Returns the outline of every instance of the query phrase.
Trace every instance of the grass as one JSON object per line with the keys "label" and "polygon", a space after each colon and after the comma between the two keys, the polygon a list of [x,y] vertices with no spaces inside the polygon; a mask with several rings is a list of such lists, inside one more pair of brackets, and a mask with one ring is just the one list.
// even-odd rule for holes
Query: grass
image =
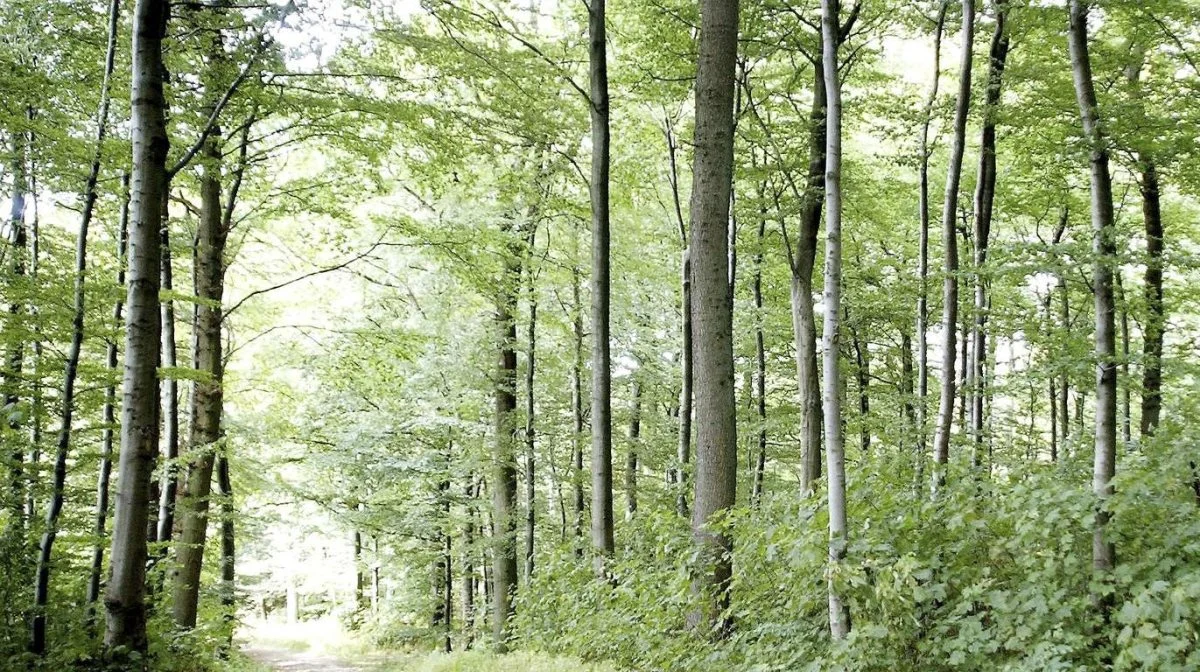
{"label": "grass", "polygon": [[538,653],[522,652],[500,655],[479,651],[468,651],[448,654],[438,653],[423,655],[409,655],[406,659],[389,661],[379,668],[380,672],[616,672],[615,668],[605,665],[583,663],[577,659],[556,657]]}

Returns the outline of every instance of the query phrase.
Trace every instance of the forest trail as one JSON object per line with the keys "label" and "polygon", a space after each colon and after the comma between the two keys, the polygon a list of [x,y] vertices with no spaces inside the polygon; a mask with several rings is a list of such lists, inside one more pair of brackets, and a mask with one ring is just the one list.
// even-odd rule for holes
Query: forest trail
{"label": "forest trail", "polygon": [[367,672],[375,667],[349,663],[332,656],[311,651],[297,651],[257,643],[245,646],[242,650],[250,659],[274,672]]}

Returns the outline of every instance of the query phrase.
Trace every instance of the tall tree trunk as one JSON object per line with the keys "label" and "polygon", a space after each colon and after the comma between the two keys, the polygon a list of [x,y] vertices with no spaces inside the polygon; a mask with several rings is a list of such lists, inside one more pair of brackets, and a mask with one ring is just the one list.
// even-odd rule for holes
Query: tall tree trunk
{"label": "tall tree trunk", "polygon": [[1147,314],[1144,325],[1142,398],[1141,407],[1140,433],[1143,439],[1150,437],[1156,432],[1160,419],[1162,403],[1162,365],[1165,319],[1163,280],[1164,229],[1160,210],[1160,190],[1157,169],[1152,156],[1146,152],[1139,152],[1138,163],[1141,174],[1139,185],[1143,202],[1143,213],[1148,259],[1145,273],[1144,292]]}
{"label": "tall tree trunk", "polygon": [[[1085,137],[1091,148],[1091,210],[1093,229],[1093,266],[1092,283],[1095,307],[1095,353],[1097,365],[1093,491],[1097,499],[1093,544],[1093,568],[1099,578],[1104,579],[1115,567],[1115,546],[1106,533],[1110,515],[1105,506],[1113,491],[1111,481],[1115,472],[1117,403],[1114,320],[1113,267],[1116,251],[1113,203],[1107,139],[1101,127],[1088,50],[1087,7],[1083,0],[1070,0],[1068,40],[1073,79]],[[1111,605],[1111,597],[1095,597],[1106,618]]]}
{"label": "tall tree trunk", "polygon": [[[155,540],[161,542],[171,542],[175,532],[175,509],[180,477],[178,462],[179,452],[179,404],[178,381],[173,374],[161,381],[162,447],[163,456],[166,462],[159,485],[158,516]],[[163,366],[170,370],[178,367],[176,339],[174,303],[169,294],[173,290],[173,255],[171,249],[169,215],[164,201],[163,219],[160,233],[162,250],[160,282],[162,290],[168,293],[167,298],[161,302],[161,354]]]}
{"label": "tall tree trunk", "polygon": [[1124,382],[1121,391],[1121,439],[1122,445],[1126,451],[1131,450],[1133,445],[1132,434],[1132,394],[1130,382],[1130,353],[1129,308],[1124,289],[1120,267],[1114,271],[1114,282],[1116,294],[1116,301],[1120,308],[1121,370],[1121,378]]}
{"label": "tall tree trunk", "polygon": [[193,308],[192,366],[201,376],[192,383],[189,423],[187,470],[179,503],[180,532],[177,546],[172,608],[174,620],[179,627],[192,629],[196,624],[200,583],[207,532],[213,469],[217,453],[221,451],[223,402],[222,303],[224,287],[226,232],[222,204],[220,131],[215,128],[203,148],[204,161],[200,185],[201,208],[193,258],[193,281],[195,295],[201,299]]}
{"label": "tall tree trunk", "polygon": [[828,600],[831,637],[836,640],[845,639],[851,628],[849,608],[835,586],[834,577],[839,574],[837,569],[845,559],[847,543],[846,506],[846,484],[840,386],[840,324],[842,281],[842,234],[841,155],[842,117],[838,51],[839,41],[839,4],[837,0],[822,0],[822,35],[823,69],[827,94],[826,118],[827,124],[825,186],[827,218],[827,233],[824,278],[823,373],[823,405],[826,442],[829,518],[829,541]]}
{"label": "tall tree trunk", "polygon": [[950,436],[955,404],[955,380],[956,342],[958,323],[958,249],[956,217],[965,141],[966,126],[970,103],[971,90],[972,44],[975,16],[974,0],[962,0],[961,58],[959,84],[942,217],[944,257],[943,302],[942,385],[934,444],[935,465],[934,490],[944,482],[949,453]]}
{"label": "tall tree trunk", "polygon": [[969,364],[970,416],[969,432],[974,446],[972,461],[976,469],[982,466],[984,445],[984,404],[986,383],[984,376],[987,359],[986,333],[988,298],[985,268],[992,220],[996,181],[996,110],[999,106],[1003,74],[1006,63],[1009,46],[1006,24],[1007,4],[1005,0],[994,0],[995,25],[989,51],[989,60],[978,173],[974,204],[974,322],[971,337],[971,358]]}
{"label": "tall tree trunk", "polygon": [[219,592],[222,609],[222,618],[227,630],[227,639],[223,645],[223,653],[232,647],[232,639],[236,617],[236,567],[235,560],[236,552],[235,517],[236,509],[233,499],[233,493],[228,456],[223,450],[217,457],[215,466],[218,486],[221,496],[220,502],[221,558],[220,567],[221,579]]}
{"label": "tall tree trunk", "polygon": [[536,516],[536,492],[535,465],[536,459],[535,398],[536,336],[537,316],[537,305],[534,270],[532,264],[533,252],[536,242],[536,224],[530,221],[527,236],[526,290],[529,313],[529,321],[527,325],[527,354],[525,377],[524,477],[525,501],[524,542],[524,578],[527,584],[531,581],[534,570],[534,551]]}
{"label": "tall tree trunk", "polygon": [[801,417],[801,457],[800,486],[802,494],[812,492],[821,473],[821,444],[822,430],[819,373],[817,362],[816,331],[813,298],[813,276],[823,204],[826,157],[826,88],[820,58],[814,64],[813,98],[809,119],[809,159],[806,184],[802,202],[795,257],[791,259],[791,305]]}
{"label": "tall tree trunk", "polygon": [[463,634],[463,647],[469,649],[473,643],[475,623],[475,569],[473,560],[476,510],[475,500],[478,494],[475,488],[475,474],[468,474],[465,498],[467,510],[463,530],[463,538],[461,546],[461,587]]}
{"label": "tall tree trunk", "polygon": [[869,382],[870,378],[870,357],[869,346],[860,336],[859,331],[851,319],[848,306],[844,311],[855,357],[855,368],[860,426],[860,448],[865,456],[870,451],[871,438],[869,418],[870,410]]}
{"label": "tall tree trunk", "polygon": [[760,212],[757,231],[755,252],[753,257],[754,269],[752,280],[752,290],[755,309],[755,361],[754,394],[758,426],[758,442],[753,474],[751,502],[756,507],[761,501],[766,460],[767,444],[765,386],[765,359],[764,316],[762,285],[763,254],[765,242],[766,216],[765,212]]}
{"label": "tall tree trunk", "polygon": [[159,228],[167,178],[165,163],[169,142],[165,125],[162,44],[169,12],[166,0],[137,0],[134,19],[131,130],[133,141],[132,213],[129,238],[130,254],[127,303],[125,362],[117,498],[111,556],[112,571],[106,594],[107,624],[105,642],[108,647],[126,646],[142,652],[146,647],[145,572],[147,552],[146,527],[149,514],[150,483],[157,454],[157,429],[155,419],[157,388],[155,367],[158,361],[160,326],[158,299],[160,263]]}
{"label": "tall tree trunk", "polygon": [[929,368],[928,363],[928,284],[930,216],[929,193],[929,166],[932,150],[929,140],[930,128],[939,89],[941,74],[940,68],[941,46],[949,0],[940,0],[935,27],[933,73],[932,83],[925,102],[919,148],[920,153],[918,207],[919,213],[918,291],[916,325],[917,355],[917,419],[918,471],[922,471],[926,455]]}
{"label": "tall tree trunk", "polygon": [[[96,539],[93,549],[87,593],[89,630],[94,625],[95,605],[100,596],[101,578],[109,501],[109,491],[115,430],[116,394],[114,385],[110,383],[105,388],[100,462],[98,469],[96,502],[93,529]],[[124,287],[129,208],[129,172],[122,174],[122,198],[120,212],[117,251],[117,285]],[[107,370],[110,377],[115,377],[119,353],[116,338],[107,340],[106,351]],[[113,325],[116,329],[121,324],[124,302],[118,298],[113,309]]]}
{"label": "tall tree trunk", "polygon": [[637,483],[641,429],[642,386],[635,373],[632,388],[632,399],[631,414],[628,435],[629,442],[627,454],[625,474],[626,508],[626,519],[632,519],[638,508]]}
{"label": "tall tree trunk", "polygon": [[111,0],[109,8],[107,48],[97,116],[97,128],[94,149],[82,196],[83,204],[75,252],[75,279],[73,303],[72,335],[65,366],[61,402],[62,406],[57,441],[51,500],[46,512],[45,525],[39,548],[35,586],[30,650],[37,655],[44,655],[46,642],[46,608],[49,590],[52,550],[58,531],[59,517],[63,508],[68,457],[75,406],[75,386],[84,338],[86,307],[87,238],[97,199],[97,187],[101,165],[103,144],[106,137],[110,103],[110,83],[114,67],[119,19],[119,0]]}
{"label": "tall tree trunk", "polygon": [[605,0],[592,0],[588,5],[590,104],[592,140],[591,193],[592,227],[592,265],[591,288],[592,316],[592,391],[591,406],[592,450],[591,466],[592,482],[592,547],[600,557],[610,556],[614,551],[612,490],[611,375],[609,318],[610,271],[609,248],[609,183],[610,161],[609,102],[606,47],[606,17]]}
{"label": "tall tree trunk", "polygon": [[[514,610],[513,600],[517,586],[518,574],[516,547],[516,458],[515,454],[516,430],[515,424],[517,360],[515,347],[517,338],[515,317],[521,275],[520,248],[511,242],[506,252],[497,298],[495,318],[498,353],[498,366],[496,374],[493,463],[494,473],[492,490],[493,518],[494,588],[492,594],[494,644],[497,652],[507,652],[511,635],[510,620]],[[514,233],[509,224],[503,232],[510,236]]]}
{"label": "tall tree trunk", "polygon": [[438,548],[438,555],[435,564],[435,593],[434,628],[440,631],[441,649],[448,654],[451,650],[453,602],[452,536],[450,532],[451,515],[450,478],[450,470],[452,466],[452,445],[448,440],[443,455],[443,476],[438,485],[438,515],[441,521],[436,537]]}
{"label": "tall tree trunk", "polygon": [[[26,167],[26,150],[23,133],[13,132],[12,184],[10,222],[13,252],[10,283],[18,286],[26,276],[26,261],[28,244],[26,222],[26,194],[28,190]],[[24,515],[25,494],[25,476],[23,442],[17,441],[11,455],[10,508],[12,521],[8,526],[8,533],[14,535],[24,531],[26,523]],[[11,336],[3,381],[4,403],[7,408],[16,408],[20,401],[22,371],[25,357],[24,336],[19,332]],[[19,324],[25,303],[20,297],[29,290],[21,286],[8,305],[8,328],[12,329]],[[20,427],[19,413],[9,413],[8,427],[15,434],[19,433]]]}
{"label": "tall tree trunk", "polygon": [[[584,546],[583,537],[583,521],[585,513],[585,501],[583,467],[583,447],[584,415],[582,394],[583,386],[582,380],[584,364],[583,353],[583,327],[580,272],[577,261],[572,270],[572,323],[573,355],[571,371],[572,438],[571,447],[571,465],[573,500],[573,533],[577,555],[582,555]],[[576,230],[573,240],[576,250],[578,246],[578,231]]]}
{"label": "tall tree trunk", "polygon": [[690,514],[687,494],[687,472],[691,457],[693,406],[693,387],[694,381],[693,368],[694,354],[692,342],[692,301],[691,262],[687,230],[682,211],[677,162],[677,141],[669,118],[664,121],[664,130],[667,142],[669,166],[668,177],[673,199],[674,210],[682,247],[681,260],[681,383],[678,414],[678,437],[676,463],[669,473],[669,482],[677,488],[676,506],[677,514],[684,518]]}
{"label": "tall tree trunk", "polygon": [[732,307],[728,284],[729,273],[728,234],[733,165],[733,99],[739,13],[738,0],[701,0],[701,23],[696,90],[691,232],[694,343],[697,429],[695,491],[692,529],[699,565],[694,576],[693,590],[699,603],[687,619],[697,631],[728,635],[732,624],[723,617],[730,601],[731,539],[709,527],[735,503],[737,452],[732,334]]}

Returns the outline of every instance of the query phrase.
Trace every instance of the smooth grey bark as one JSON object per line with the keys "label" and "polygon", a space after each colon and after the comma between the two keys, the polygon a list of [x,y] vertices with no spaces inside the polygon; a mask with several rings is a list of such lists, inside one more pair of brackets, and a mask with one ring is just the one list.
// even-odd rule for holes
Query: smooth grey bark
{"label": "smooth grey bark", "polygon": [[928,365],[928,286],[930,217],[929,194],[929,164],[932,151],[929,140],[930,128],[938,93],[941,76],[941,46],[949,0],[940,0],[935,26],[933,64],[933,80],[924,105],[919,147],[919,190],[918,194],[919,226],[918,271],[918,294],[916,315],[917,385],[916,422],[918,458],[918,472],[922,471],[926,457],[929,370]]}
{"label": "smooth grey bark", "polygon": [[[1117,373],[1115,357],[1113,266],[1116,254],[1114,214],[1107,138],[1101,124],[1088,50],[1087,5],[1083,0],[1069,0],[1068,42],[1073,80],[1085,138],[1090,148],[1091,215],[1093,230],[1093,260],[1092,283],[1095,311],[1096,398],[1093,476],[1093,492],[1098,501],[1093,534],[1093,570],[1102,579],[1115,568],[1115,545],[1106,533],[1110,515],[1105,505],[1113,490],[1111,481],[1115,472],[1117,404]],[[1107,618],[1112,598],[1096,595],[1095,599]]]}
{"label": "smooth grey bark", "polygon": [[64,369],[59,430],[57,436],[51,500],[46,512],[44,529],[39,546],[34,593],[30,648],[31,652],[38,655],[44,654],[46,645],[46,608],[49,590],[52,550],[58,531],[60,515],[63,507],[72,425],[75,409],[75,387],[85,332],[87,251],[88,235],[97,199],[97,187],[101,165],[103,145],[107,132],[110,103],[110,84],[114,67],[119,19],[119,0],[111,0],[109,7],[106,54],[96,121],[97,127],[92,156],[82,195],[83,205],[75,249],[75,276],[71,340]]}
{"label": "smooth grey bark", "polygon": [[195,295],[201,299],[193,306],[192,365],[199,375],[193,382],[189,407],[188,447],[186,473],[178,503],[179,533],[176,551],[172,611],[176,626],[192,629],[196,625],[202,564],[207,536],[213,469],[223,436],[221,423],[223,411],[223,377],[224,371],[222,329],[226,242],[228,233],[223,216],[222,200],[220,130],[214,127],[202,151],[203,161],[200,185],[201,207],[193,254],[193,283]]}
{"label": "smooth grey bark", "polygon": [[836,640],[845,639],[851,628],[849,608],[835,585],[834,578],[838,573],[837,568],[845,559],[847,546],[846,499],[846,481],[842,421],[840,373],[840,324],[842,281],[842,221],[841,164],[842,107],[838,52],[839,40],[839,4],[837,0],[822,0],[822,35],[823,69],[827,95],[826,118],[827,135],[826,140],[825,190],[827,226],[824,279],[823,369],[823,404],[826,446],[829,518],[828,581],[828,606],[831,637]]}
{"label": "smooth grey bark", "polygon": [[[517,586],[518,574],[516,543],[516,429],[515,422],[517,362],[516,347],[516,311],[521,274],[520,247],[511,242],[505,254],[496,302],[495,322],[498,356],[494,394],[495,410],[494,417],[493,472],[492,498],[493,502],[493,546],[494,562],[492,600],[492,624],[495,650],[501,653],[508,651],[511,635],[510,620],[514,612],[513,600]],[[503,232],[510,236],[514,233],[509,223]]]}
{"label": "smooth grey bark", "polygon": [[753,261],[752,292],[755,310],[754,316],[755,328],[755,368],[753,386],[754,402],[758,425],[757,438],[757,448],[753,472],[751,503],[756,507],[760,503],[763,491],[767,446],[765,383],[766,372],[763,315],[764,306],[762,288],[763,253],[765,244],[766,212],[760,210]]}
{"label": "smooth grey bark", "polygon": [[[176,462],[179,455],[179,403],[178,382],[173,374],[161,380],[162,452],[166,462],[159,484],[159,491],[156,541],[168,542],[173,539],[175,532],[175,509],[181,470]],[[174,302],[168,295],[173,290],[173,255],[171,250],[169,214],[164,206],[162,226],[160,232],[162,250],[160,278],[161,288],[168,296],[161,303],[161,354],[163,366],[171,370],[178,367]]]}
{"label": "smooth grey bark", "polygon": [[[115,415],[116,411],[116,387],[110,383],[105,389],[103,411],[103,425],[100,461],[98,468],[96,499],[93,528],[96,539],[93,549],[86,599],[88,606],[89,629],[94,626],[95,604],[100,598],[101,579],[109,502],[109,495],[114,439],[117,427]],[[122,174],[122,194],[117,245],[117,286],[125,286],[125,268],[128,228],[130,175],[126,172]],[[106,346],[107,372],[114,378],[118,362],[119,351],[116,339],[108,339]],[[121,324],[123,311],[123,301],[119,299],[115,302],[113,313],[114,328]]]}
{"label": "smooth grey bark", "polygon": [[606,47],[606,17],[605,0],[592,0],[588,5],[589,74],[592,153],[590,189],[592,218],[592,272],[591,276],[592,332],[592,386],[591,409],[592,449],[591,465],[592,487],[592,522],[591,533],[593,550],[601,557],[610,556],[614,551],[612,485],[611,380],[610,326],[609,191],[610,156],[609,101]]}
{"label": "smooth grey bark", "polygon": [[[18,282],[27,275],[26,260],[28,241],[26,222],[26,195],[28,190],[23,133],[13,132],[12,185],[11,206],[9,219],[12,233],[11,243],[13,248],[11,272],[13,280]],[[25,529],[24,503],[25,483],[24,452],[20,443],[10,453],[10,507],[13,523],[8,526],[9,534],[15,534]],[[4,405],[9,408],[14,408],[19,404],[22,373],[25,356],[24,337],[18,334],[9,345],[3,379]],[[18,324],[25,305],[20,299],[14,299],[8,305],[8,325]],[[10,414],[9,427],[15,435],[20,429],[20,421],[17,414]]]}
{"label": "smooth grey bark", "polygon": [[942,237],[944,256],[941,393],[934,442],[935,469],[934,478],[934,491],[945,481],[945,466],[949,458],[949,448],[955,401],[955,384],[956,346],[958,323],[958,249],[956,216],[965,144],[966,127],[971,95],[972,46],[975,17],[974,0],[962,0],[961,56],[958,89],[942,216]]}
{"label": "smooth grey bark", "polygon": [[632,398],[630,422],[628,432],[628,439],[629,443],[626,456],[625,480],[626,502],[626,519],[632,519],[636,512],[638,507],[637,488],[641,434],[642,384],[635,374],[632,386]]}
{"label": "smooth grey bark", "polygon": [[677,162],[677,142],[669,117],[663,125],[667,143],[669,167],[668,177],[682,249],[681,260],[681,347],[680,363],[681,382],[678,412],[678,433],[676,463],[668,474],[668,482],[677,487],[676,510],[681,517],[689,516],[689,505],[687,495],[687,470],[691,460],[694,372],[694,354],[692,342],[692,305],[691,264],[687,228],[682,211]]}
{"label": "smooth grey bark", "polygon": [[166,0],[137,0],[133,20],[132,112],[131,127],[133,150],[126,331],[124,362],[121,443],[118,468],[118,487],[111,555],[112,572],[105,599],[107,613],[105,643],[109,647],[125,646],[143,652],[146,647],[145,567],[147,554],[146,532],[150,503],[150,483],[157,455],[156,398],[157,394],[156,367],[159,357],[160,318],[158,301],[160,262],[159,232],[167,177],[165,162],[169,144],[165,123],[162,46],[169,12]]}
{"label": "smooth grey bark", "polygon": [[972,458],[973,466],[977,469],[983,465],[986,382],[987,344],[988,296],[985,266],[991,229],[997,175],[996,158],[996,111],[1000,102],[1002,80],[1008,54],[1009,44],[1006,21],[1008,9],[1006,0],[994,0],[995,24],[989,51],[989,64],[983,113],[984,119],[981,135],[979,164],[974,203],[974,305],[968,378],[969,398],[969,431],[974,447]]}
{"label": "smooth grey bark", "polygon": [[731,297],[729,291],[729,241],[728,234],[733,167],[734,91],[739,11],[738,0],[701,0],[701,24],[696,82],[693,181],[691,205],[691,234],[695,385],[696,445],[695,493],[691,528],[699,562],[692,580],[697,607],[688,616],[689,625],[700,632],[728,636],[733,624],[725,615],[730,599],[731,539],[711,528],[735,502],[737,454]]}
{"label": "smooth grey bark", "polygon": [[524,578],[527,584],[531,581],[534,570],[536,512],[536,482],[535,475],[536,459],[535,394],[537,304],[534,269],[531,264],[536,243],[536,224],[531,221],[528,225],[526,244],[526,295],[529,312],[529,320],[526,326],[526,366],[524,383],[525,389],[524,468],[524,495],[525,503],[524,538]]}

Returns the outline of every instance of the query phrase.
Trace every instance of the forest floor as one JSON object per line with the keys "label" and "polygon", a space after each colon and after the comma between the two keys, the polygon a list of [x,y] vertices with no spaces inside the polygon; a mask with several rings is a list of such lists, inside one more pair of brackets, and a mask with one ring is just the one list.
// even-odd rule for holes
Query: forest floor
{"label": "forest floor", "polygon": [[262,644],[253,644],[242,648],[242,651],[255,663],[272,672],[367,672],[372,668],[346,662],[330,655],[312,651],[299,651]]}

